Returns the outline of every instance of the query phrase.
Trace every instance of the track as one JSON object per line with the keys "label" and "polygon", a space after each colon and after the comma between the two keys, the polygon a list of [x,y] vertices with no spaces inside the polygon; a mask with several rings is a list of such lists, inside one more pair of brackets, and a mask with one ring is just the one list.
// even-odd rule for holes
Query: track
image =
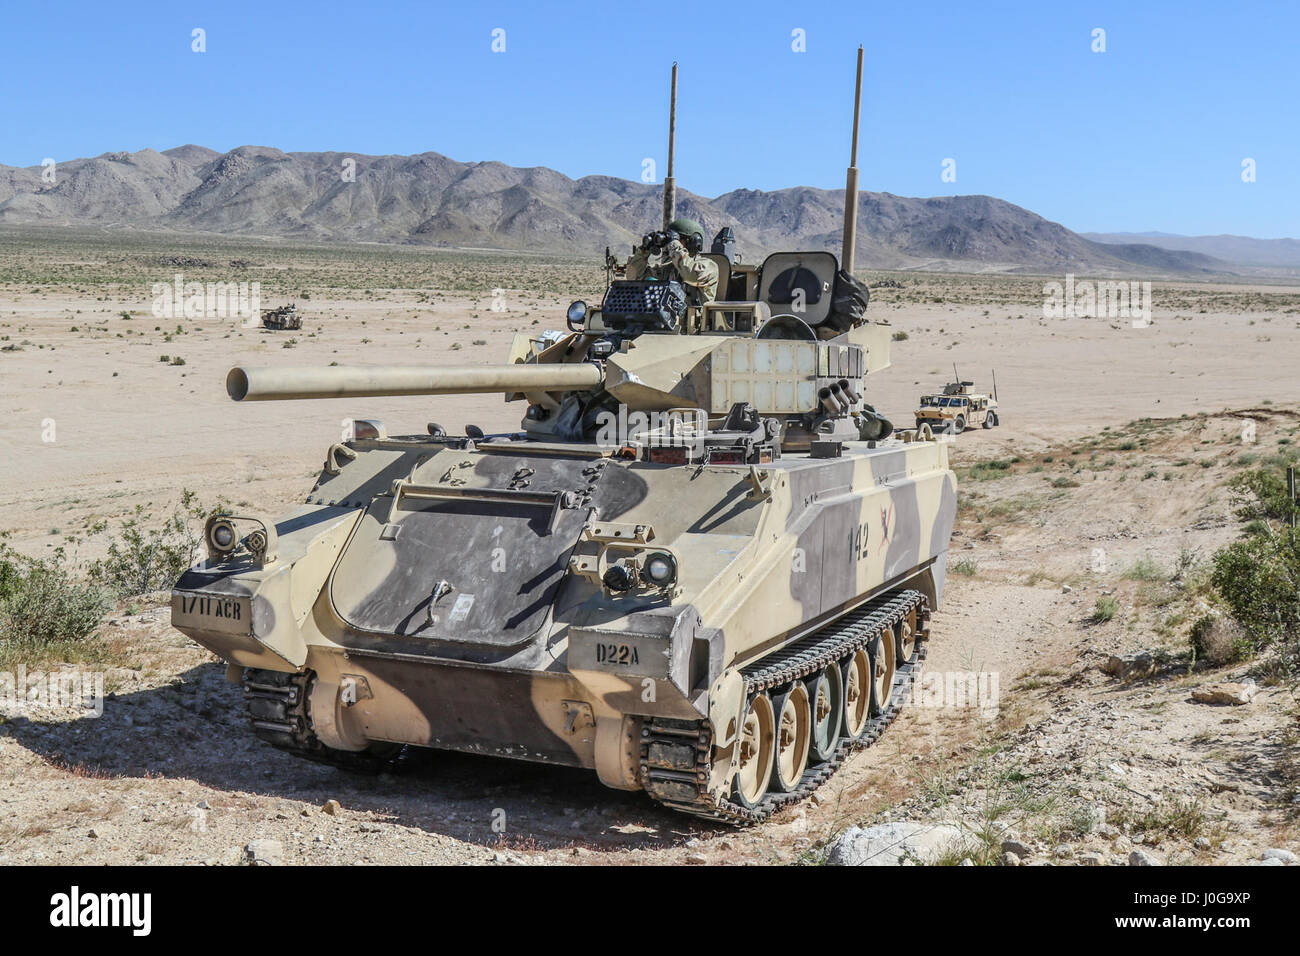
{"label": "track", "polygon": [[359,772],[376,773],[388,766],[401,750],[400,746],[357,752],[342,751],[325,746],[312,731],[307,703],[307,686],[312,672],[284,673],[266,670],[244,669],[242,682],[246,707],[254,733],[261,739],[279,749],[309,760]]}
{"label": "track", "polygon": [[747,696],[801,679],[871,643],[874,637],[904,619],[914,608],[917,612],[916,651],[911,660],[897,668],[887,703],[856,740],[843,737],[827,760],[809,766],[792,792],[769,792],[756,807],[746,807],[733,799],[714,797],[707,791],[713,756],[712,734],[708,721],[650,720],[643,730],[640,769],[642,785],[653,798],[669,808],[738,826],[761,822],[783,807],[805,799],[835,773],[849,754],[873,744],[895,719],[927,653],[929,609],[924,595],[911,589],[868,604],[743,671]]}

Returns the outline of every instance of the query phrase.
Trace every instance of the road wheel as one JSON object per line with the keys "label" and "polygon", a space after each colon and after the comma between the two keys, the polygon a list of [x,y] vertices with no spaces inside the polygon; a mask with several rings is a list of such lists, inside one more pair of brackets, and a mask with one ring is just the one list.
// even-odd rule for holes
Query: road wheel
{"label": "road wheel", "polygon": [[818,674],[806,680],[812,713],[812,725],[810,759],[816,762],[824,762],[834,754],[844,715],[842,674],[838,664],[832,663],[823,668]]}
{"label": "road wheel", "polygon": [[772,703],[766,692],[760,692],[752,698],[747,708],[738,739],[738,766],[734,781],[734,793],[737,801],[747,808],[752,808],[758,805],[766,794],[772,774],[775,748],[775,723]]}
{"label": "road wheel", "polygon": [[990,411],[987,415],[983,424],[983,425],[986,430],[997,426],[997,418],[996,413]]}
{"label": "road wheel", "polygon": [[952,426],[954,434],[960,434],[966,429],[966,420],[964,416],[958,415],[954,421]]}
{"label": "road wheel", "polygon": [[871,700],[870,704],[872,716],[879,716],[888,706],[893,684],[897,652],[890,633],[886,631],[875,635],[868,646],[872,669],[872,679],[870,684]]}
{"label": "road wheel", "polygon": [[871,685],[872,664],[868,650],[860,647],[840,663],[843,688],[844,736],[853,741],[861,737],[868,725],[871,714]]}
{"label": "road wheel", "polygon": [[797,679],[786,692],[778,696],[774,702],[774,709],[777,713],[776,736],[776,752],[771,781],[773,788],[781,792],[791,792],[797,788],[808,763],[811,738],[812,717],[808,689],[803,681]]}
{"label": "road wheel", "polygon": [[917,652],[916,631],[916,609],[911,609],[903,619],[894,625],[893,633],[897,654],[896,659],[898,666],[910,664],[916,659]]}

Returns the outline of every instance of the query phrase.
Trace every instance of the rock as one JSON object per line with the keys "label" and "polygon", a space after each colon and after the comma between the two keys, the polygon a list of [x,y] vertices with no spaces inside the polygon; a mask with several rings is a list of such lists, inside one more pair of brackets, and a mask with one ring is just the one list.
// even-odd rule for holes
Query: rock
{"label": "rock", "polygon": [[1295,853],[1284,849],[1276,848],[1271,848],[1264,851],[1261,855],[1261,860],[1277,860],[1287,865],[1297,864],[1300,860]]}
{"label": "rock", "polygon": [[1073,589],[1069,584],[1063,584],[1062,587],[1062,593],[1067,594],[1071,593]]}
{"label": "rock", "polygon": [[689,854],[686,858],[686,863],[693,865],[704,865],[708,862],[706,857],[702,854]]}
{"label": "rock", "polygon": [[209,810],[210,806],[206,800],[201,800],[196,804],[196,808],[202,810]]}
{"label": "rock", "polygon": [[1123,834],[1117,827],[1103,823],[1096,828],[1095,832],[1097,836],[1108,841],[1113,841],[1118,839]]}
{"label": "rock", "polygon": [[1004,839],[1000,848],[1005,853],[1011,853],[1022,859],[1027,859],[1033,855],[1033,851],[1030,847],[1016,839]]}
{"label": "rock", "polygon": [[1211,684],[1195,689],[1191,695],[1194,702],[1217,705],[1244,705],[1249,703],[1259,690],[1253,679],[1242,682],[1226,682]]}
{"label": "rock", "polygon": [[1210,840],[1205,837],[1198,837],[1194,842],[1194,847],[1198,850],[1210,850],[1212,845]]}
{"label": "rock", "polygon": [[268,866],[279,865],[283,864],[284,847],[280,841],[266,839],[252,840],[244,849],[244,862],[249,865],[256,866]]}
{"label": "rock", "polygon": [[1079,861],[1081,865],[1090,866],[1104,866],[1107,858],[1100,852],[1091,851],[1080,854]]}
{"label": "rock", "polygon": [[1067,844],[1060,844],[1054,848],[1053,855],[1058,858],[1068,858],[1073,856],[1073,848]]}
{"label": "rock", "polygon": [[972,860],[968,856],[960,862],[959,866],[973,866],[975,865]]}
{"label": "rock", "polygon": [[1141,849],[1135,849],[1129,854],[1128,862],[1130,866],[1159,866],[1163,864],[1153,855]]}
{"label": "rock", "polygon": [[906,863],[931,863],[947,851],[966,842],[962,830],[952,824],[925,824],[906,822],[897,822],[877,825],[865,828],[851,827],[839,836],[832,845],[827,861],[830,865],[873,866],[902,865]]}
{"label": "rock", "polygon": [[1280,860],[1275,858],[1271,858],[1267,859],[1264,859],[1253,865],[1261,866],[1283,866],[1287,865]]}
{"label": "rock", "polygon": [[1113,676],[1123,679],[1146,677],[1154,673],[1156,666],[1155,657],[1149,652],[1141,652],[1137,654],[1125,656],[1110,655],[1100,667],[1104,672]]}
{"label": "rock", "polygon": [[91,828],[88,834],[89,838],[94,839],[98,839],[102,838],[103,834],[102,830],[98,828]]}
{"label": "rock", "polygon": [[1008,851],[1003,853],[1002,861],[1004,866],[1021,866],[1021,858],[1014,853]]}
{"label": "rock", "polygon": [[328,799],[322,807],[323,812],[332,816],[337,814],[341,809],[341,805],[336,799]]}

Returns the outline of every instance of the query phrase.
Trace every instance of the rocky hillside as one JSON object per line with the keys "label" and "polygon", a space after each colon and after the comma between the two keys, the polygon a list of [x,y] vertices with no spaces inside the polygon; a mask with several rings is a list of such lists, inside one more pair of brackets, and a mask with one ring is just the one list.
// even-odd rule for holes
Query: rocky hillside
{"label": "rocky hillside", "polygon": [[[462,163],[433,152],[409,156],[371,156],[337,153],[287,153],[268,147],[244,146],[223,154],[190,144],[163,152],[109,153],[59,164],[54,183],[44,180],[42,167],[0,167],[0,222],[104,226],[302,238],[414,243],[530,250],[622,248],[659,220],[661,187],[599,175],[574,180],[546,167],[518,168],[494,162]],[[858,267],[1155,274],[1225,271],[1227,264],[1200,252],[1168,250],[1144,243],[1104,244],[1086,239],[1021,207],[986,196],[907,198],[884,193],[861,194]],[[774,191],[736,190],[711,199],[679,192],[679,212],[698,218],[710,233],[725,225],[735,227],[743,253],[751,259],[781,248],[839,248],[843,191],[796,187]]]}

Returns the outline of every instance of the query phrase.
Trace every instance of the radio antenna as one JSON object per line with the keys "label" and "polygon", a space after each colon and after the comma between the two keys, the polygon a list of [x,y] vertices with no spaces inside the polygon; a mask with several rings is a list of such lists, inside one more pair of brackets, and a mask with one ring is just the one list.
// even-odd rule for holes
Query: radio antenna
{"label": "radio antenna", "polygon": [[860,44],[857,54],[857,64],[850,162],[846,178],[844,223],[841,262],[841,267],[851,275],[853,271],[855,256],[857,215],[858,209],[858,178],[857,157],[859,133],[861,94],[863,63],[863,48]]}
{"label": "radio antenna", "polygon": [[675,119],[677,95],[677,62],[672,64],[670,103],[670,114],[667,165],[667,174],[664,181],[663,202],[663,229],[667,230],[675,217],[675,188],[674,165],[675,133]]}

